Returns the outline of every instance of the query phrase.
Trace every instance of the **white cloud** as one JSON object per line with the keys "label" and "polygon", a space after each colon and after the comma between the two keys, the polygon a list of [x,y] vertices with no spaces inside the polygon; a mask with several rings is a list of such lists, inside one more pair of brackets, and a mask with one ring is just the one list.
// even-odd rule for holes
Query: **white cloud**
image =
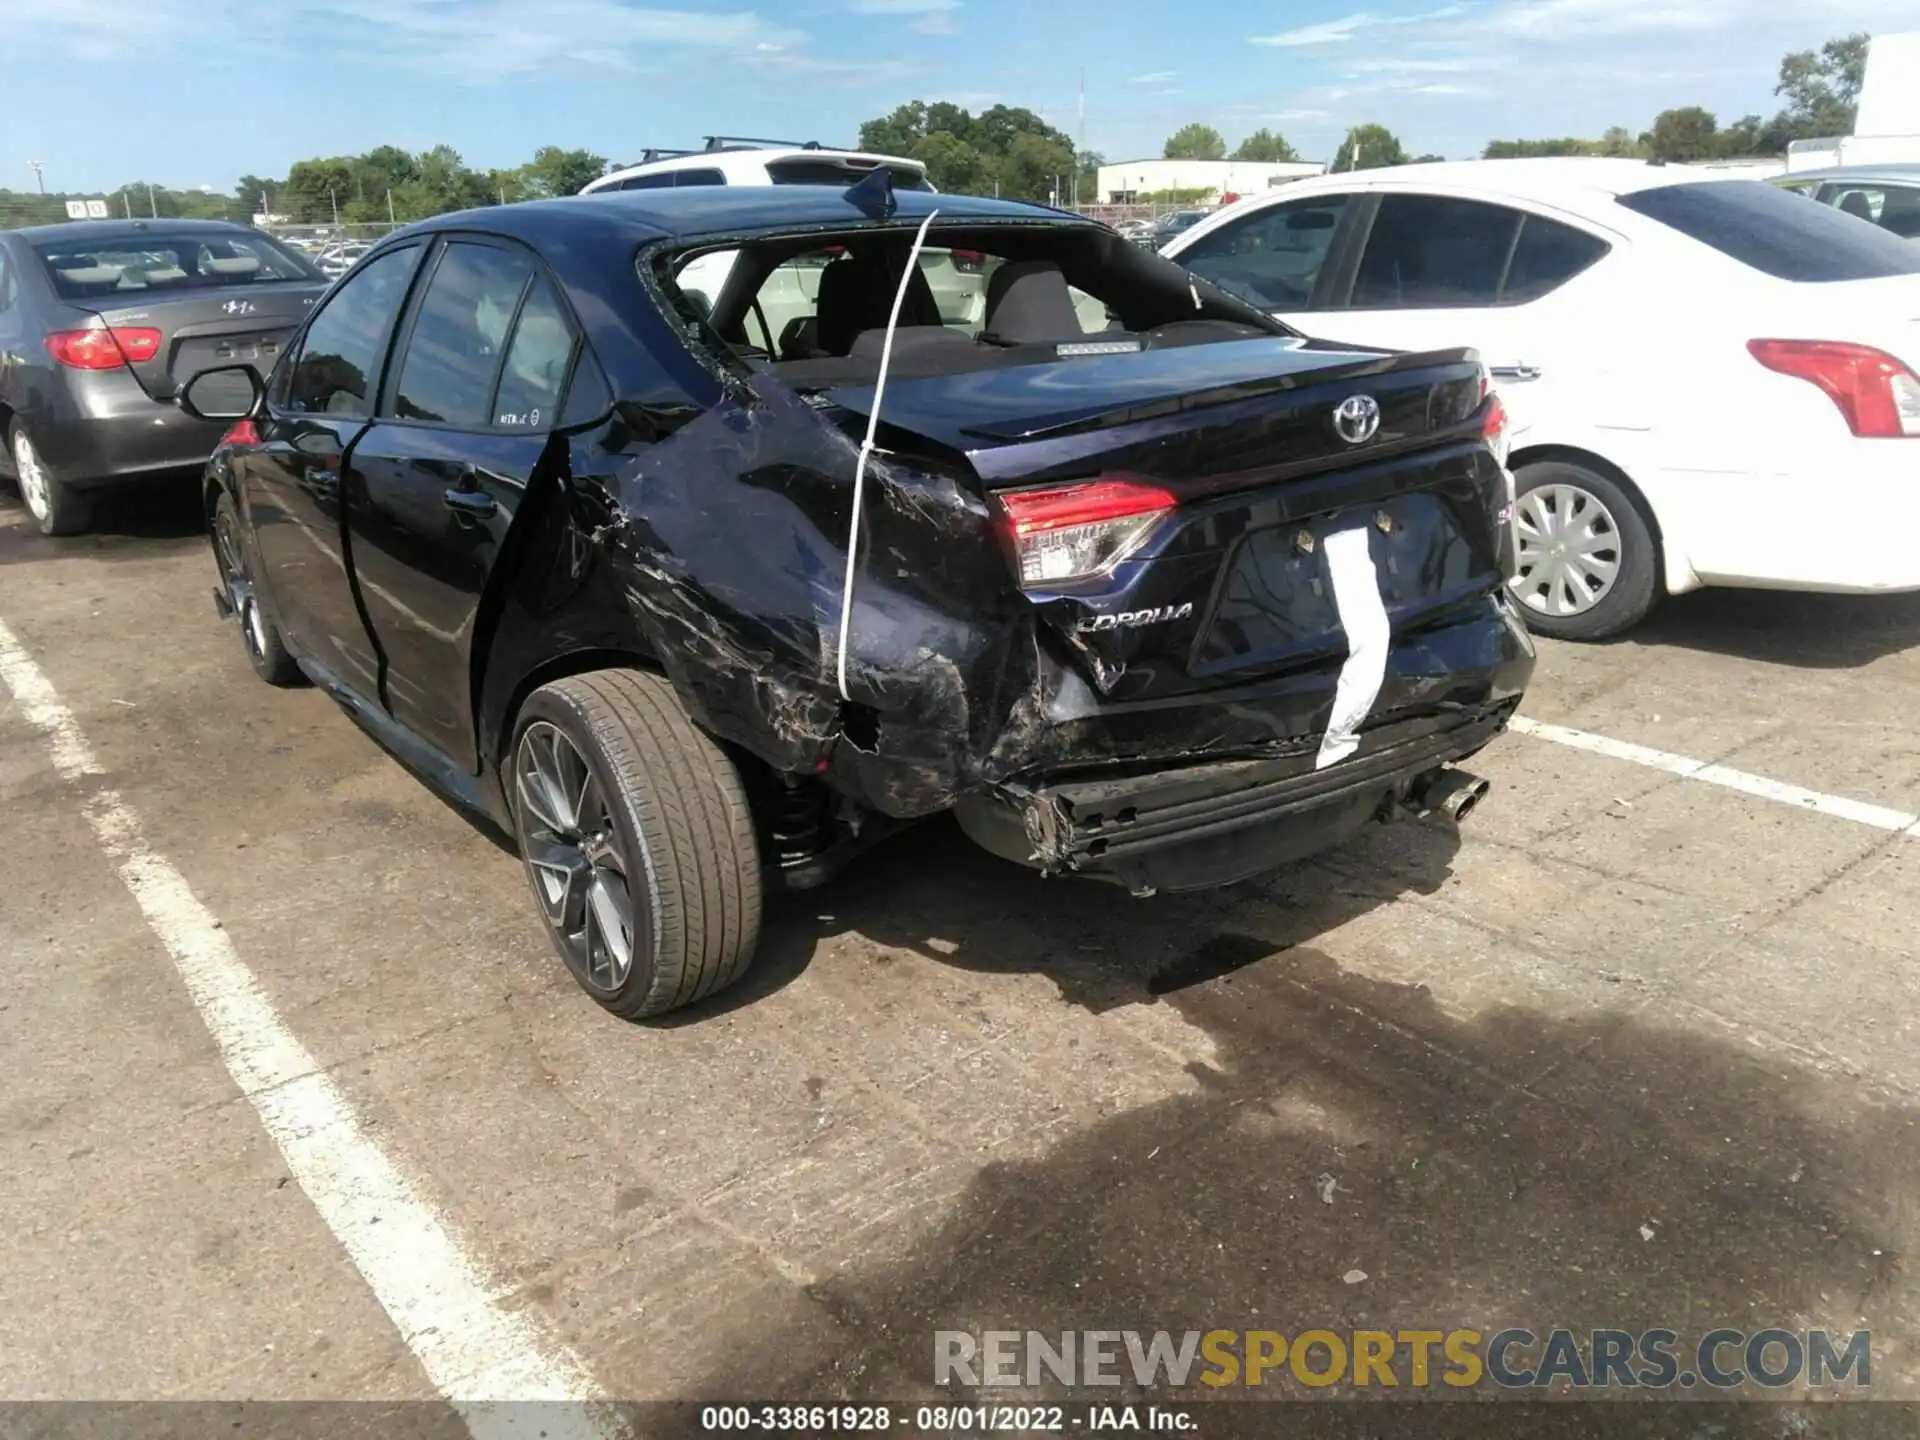
{"label": "white cloud", "polygon": [[1367,31],[1418,24],[1457,17],[1466,13],[1472,7],[1454,3],[1435,10],[1409,15],[1387,15],[1366,11],[1272,35],[1250,37],[1250,43],[1271,47],[1292,48],[1344,43]]}
{"label": "white cloud", "polygon": [[1167,70],[1139,74],[1129,77],[1127,84],[1152,85],[1167,83],[1179,77],[1180,72]]}
{"label": "white cloud", "polygon": [[1468,73],[1496,68],[1503,63],[1490,55],[1475,56],[1429,57],[1393,57],[1352,61],[1350,74],[1451,74]]}

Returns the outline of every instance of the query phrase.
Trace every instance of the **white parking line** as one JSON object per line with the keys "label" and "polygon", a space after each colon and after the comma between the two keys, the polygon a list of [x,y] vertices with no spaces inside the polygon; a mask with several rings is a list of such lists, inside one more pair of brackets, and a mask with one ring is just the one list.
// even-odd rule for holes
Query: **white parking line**
{"label": "white parking line", "polygon": [[[237,1086],[252,1104],[295,1180],[348,1253],[436,1389],[457,1409],[475,1440],[524,1440],[537,1434],[572,1440],[606,1440],[621,1433],[617,1421],[594,1405],[598,1390],[580,1358],[525,1313],[504,1310],[436,1212],[366,1133],[350,1102],[284,1023],[224,931],[174,866],[148,846],[136,812],[116,790],[102,786],[86,797],[82,809],[92,831],[171,959]],[[0,622],[0,678],[27,722],[47,738],[55,770],[69,784],[105,773],[72,714],[4,622]],[[525,1401],[563,1402],[533,1410],[517,1408]]]}
{"label": "white parking line", "polygon": [[1689,757],[1579,730],[1516,716],[1509,727],[1517,733],[1704,782],[1774,802],[1920,838],[1920,815],[1817,791]]}

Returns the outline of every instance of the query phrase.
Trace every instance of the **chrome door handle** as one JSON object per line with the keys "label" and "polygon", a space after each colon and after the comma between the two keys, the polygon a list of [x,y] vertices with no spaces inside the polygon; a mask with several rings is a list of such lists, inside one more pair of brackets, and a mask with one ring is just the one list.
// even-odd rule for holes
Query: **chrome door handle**
{"label": "chrome door handle", "polygon": [[1544,372],[1537,366],[1523,362],[1516,362],[1511,364],[1490,366],[1488,371],[1493,377],[1525,381],[1540,379]]}
{"label": "chrome door handle", "polygon": [[498,503],[492,496],[476,488],[462,488],[447,489],[442,497],[445,505],[456,513],[481,518],[490,518],[498,512]]}

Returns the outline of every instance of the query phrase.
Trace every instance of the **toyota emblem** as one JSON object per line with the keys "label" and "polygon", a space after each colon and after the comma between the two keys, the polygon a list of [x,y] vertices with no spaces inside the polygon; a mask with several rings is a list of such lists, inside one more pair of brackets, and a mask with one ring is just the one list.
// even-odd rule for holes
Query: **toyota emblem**
{"label": "toyota emblem", "polygon": [[1378,432],[1381,417],[1378,403],[1370,395],[1358,394],[1344,399],[1333,411],[1333,424],[1340,437],[1350,444],[1361,444],[1371,439]]}

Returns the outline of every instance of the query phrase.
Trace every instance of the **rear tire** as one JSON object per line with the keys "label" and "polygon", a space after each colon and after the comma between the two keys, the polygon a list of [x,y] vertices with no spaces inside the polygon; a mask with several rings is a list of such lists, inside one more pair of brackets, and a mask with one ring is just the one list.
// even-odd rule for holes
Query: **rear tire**
{"label": "rear tire", "polygon": [[15,419],[9,428],[8,443],[13,472],[27,511],[42,534],[50,536],[75,535],[86,529],[92,517],[92,497],[74,489],[56,475],[41,457],[22,421]]}
{"label": "rear tire", "polygon": [[1520,466],[1515,472],[1520,535],[1519,572],[1509,586],[1530,631],[1573,642],[1598,640],[1623,633],[1644,618],[1658,599],[1658,553],[1649,521],[1636,497],[1607,475],[1567,461],[1545,460]]}
{"label": "rear tire", "polygon": [[528,877],[551,940],[577,981],[609,1012],[632,1021],[692,1004],[734,983],[748,970],[757,942],[762,903],[760,859],[749,804],[738,770],[719,747],[688,720],[666,682],[639,671],[607,670],[561,680],[534,691],[521,711],[504,780]]}
{"label": "rear tire", "polygon": [[281,636],[268,597],[261,592],[252,574],[252,559],[233,499],[223,487],[217,499],[212,522],[215,555],[227,603],[238,623],[244,651],[256,674],[271,685],[287,688],[305,684],[305,677]]}

